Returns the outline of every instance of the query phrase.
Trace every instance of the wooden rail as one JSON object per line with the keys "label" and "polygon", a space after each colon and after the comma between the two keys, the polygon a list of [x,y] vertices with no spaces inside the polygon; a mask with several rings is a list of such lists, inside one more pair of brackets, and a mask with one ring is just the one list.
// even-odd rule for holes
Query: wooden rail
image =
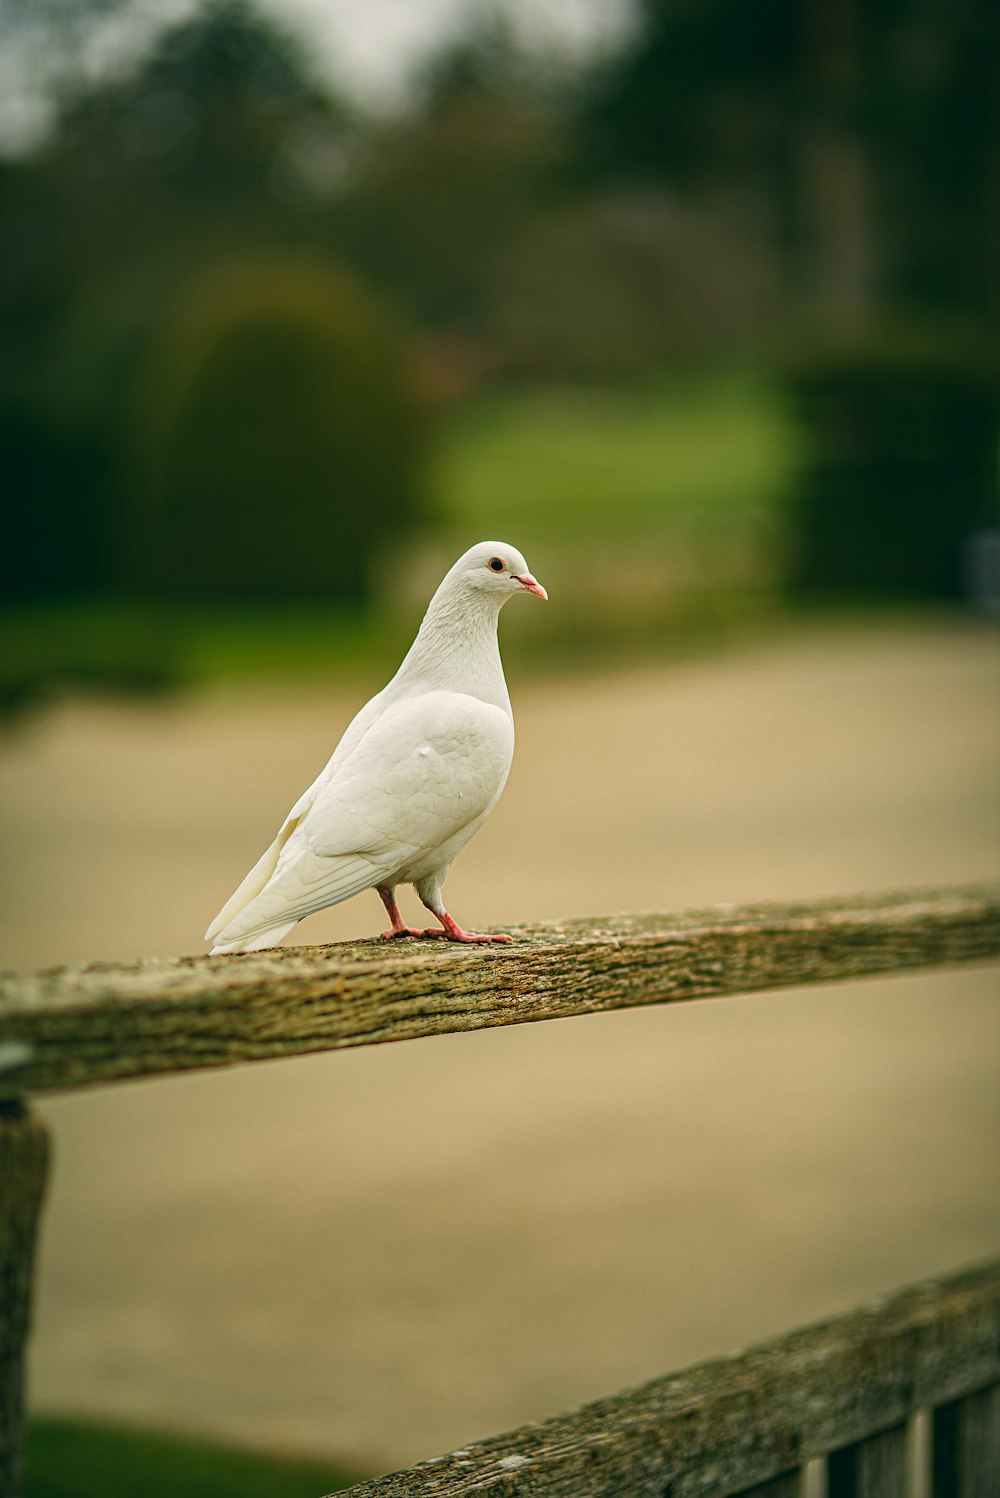
{"label": "wooden rail", "polygon": [[[826,1465],[828,1498],[908,1498],[918,1485],[932,1498],[996,1498],[1000,1490],[1000,1266],[998,1262],[940,1281],[927,1282],[874,1304],[761,1345],[737,1357],[715,1360],[582,1407],[569,1415],[531,1425],[348,1490],[353,1498],[515,1498],[515,1494],[538,1498],[730,1498],[792,1498],[803,1490],[803,1465],[812,1458]],[[931,1439],[922,1441],[910,1417],[924,1411]]]}
{"label": "wooden rail", "polygon": [[[0,1498],[16,1494],[34,1246],[49,1157],[45,1131],[26,1106],[29,1093],[635,1006],[726,996],[1000,958],[1000,891],[979,886],[780,906],[720,907],[679,916],[632,916],[513,929],[514,943],[501,948],[367,942],[240,955],[73,965],[0,979]],[[394,1476],[352,1490],[361,1498],[462,1498],[465,1494],[694,1498],[753,1492],[754,1498],[790,1498],[801,1491],[796,1470],[809,1455],[829,1452],[827,1498],[904,1498],[905,1421],[920,1406],[934,1407],[933,1498],[997,1498],[1000,1488],[999,1265],[942,1284],[910,1290],[878,1309],[859,1312],[724,1362],[717,1361]]]}
{"label": "wooden rail", "polygon": [[917,891],[816,903],[705,909],[682,915],[646,915],[513,928],[511,946],[488,948],[376,940],[212,958],[206,956],[73,965],[0,979],[0,1096],[69,1088],[129,1078],[644,1005],[735,995],[1000,957],[1000,890],[972,887],[948,891]]}

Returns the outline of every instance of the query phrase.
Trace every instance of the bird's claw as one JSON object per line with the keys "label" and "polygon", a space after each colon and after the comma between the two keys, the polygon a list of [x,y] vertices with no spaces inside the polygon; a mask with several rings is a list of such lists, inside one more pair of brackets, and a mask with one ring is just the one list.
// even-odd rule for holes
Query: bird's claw
{"label": "bird's claw", "polygon": [[467,932],[458,927],[453,931],[437,928],[420,928],[400,927],[381,932],[380,940],[387,941],[406,938],[423,939],[439,939],[468,944],[480,944],[494,942],[505,944],[510,942],[514,939],[505,933],[486,934]]}
{"label": "bird's claw", "polygon": [[503,933],[487,933],[483,934],[463,931],[455,934],[434,931],[426,934],[438,936],[444,936],[450,940],[462,943],[472,943],[479,944],[495,942],[504,944],[513,941],[512,937]]}

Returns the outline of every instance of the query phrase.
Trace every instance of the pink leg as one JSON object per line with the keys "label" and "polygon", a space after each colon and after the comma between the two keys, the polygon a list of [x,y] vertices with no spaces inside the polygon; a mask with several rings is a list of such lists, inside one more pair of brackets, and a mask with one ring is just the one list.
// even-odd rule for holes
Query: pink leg
{"label": "pink leg", "polygon": [[505,934],[481,934],[464,931],[444,908],[438,913],[428,906],[441,922],[443,928],[410,928],[403,921],[391,886],[375,886],[392,924],[390,930],[381,933],[381,940],[401,938],[445,939],[461,943],[511,942],[512,938]]}
{"label": "pink leg", "polygon": [[435,910],[423,900],[424,905],[442,922],[443,930],[432,928],[426,930],[421,934],[426,937],[444,938],[455,942],[476,944],[489,942],[508,943],[513,939],[505,934],[482,934],[464,931],[442,905],[441,910]]}
{"label": "pink leg", "polygon": [[421,930],[408,927],[403,921],[395,897],[393,888],[385,885],[378,885],[376,889],[384,905],[391,922],[391,929],[380,934],[383,941],[406,937],[416,937],[424,934]]}

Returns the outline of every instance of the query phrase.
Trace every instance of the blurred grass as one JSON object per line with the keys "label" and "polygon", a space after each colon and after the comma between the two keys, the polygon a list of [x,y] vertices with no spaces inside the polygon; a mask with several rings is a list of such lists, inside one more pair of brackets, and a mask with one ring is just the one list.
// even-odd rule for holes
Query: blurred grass
{"label": "blurred grass", "polygon": [[198,606],[166,608],[133,600],[98,599],[23,606],[0,615],[0,711],[20,708],[64,690],[114,690],[139,695],[232,678],[292,679],[363,670],[368,663],[383,665],[404,642],[398,624],[379,618],[365,619],[317,604],[285,606],[241,605],[215,609]]}
{"label": "blurred grass", "polygon": [[362,1480],[326,1464],[281,1459],[201,1440],[96,1422],[57,1418],[39,1418],[29,1421],[25,1441],[22,1498],[133,1498],[140,1493],[146,1498],[276,1498],[318,1498]]}
{"label": "blurred grass", "polygon": [[541,632],[523,609],[504,620],[505,651],[535,659],[558,657],[564,665],[599,663],[626,651],[682,654],[713,648],[773,624],[782,614],[787,549],[786,512],[800,462],[795,428],[776,387],[751,369],[731,368],[629,389],[518,388],[490,393],[455,414],[441,457],[441,490],[445,515],[438,565],[483,535],[516,541],[536,564],[555,604]]}
{"label": "blurred grass", "polygon": [[[382,668],[408,645],[413,619],[448,562],[475,539],[510,539],[532,555],[545,554],[545,582],[560,602],[537,649],[589,660],[632,640],[713,641],[775,608],[784,567],[784,510],[798,464],[794,430],[776,390],[758,374],[731,370],[628,390],[521,388],[488,392],[453,411],[441,431],[436,476],[441,521],[427,542],[433,554],[423,572],[397,557],[380,586],[383,605],[366,618],[317,603],[285,606],[163,607],[134,600],[83,600],[11,607],[0,616],[0,708],[17,708],[55,690],[100,688],[136,693],[236,677],[299,677]],[[504,630],[516,654],[521,621]]]}
{"label": "blurred grass", "polygon": [[445,508],[454,523],[486,536],[501,518],[506,530],[559,540],[569,537],[587,541],[642,542],[707,522],[740,526],[778,519],[798,466],[794,431],[777,389],[761,376],[745,369],[727,371],[629,390],[517,389],[482,399],[458,414],[448,435],[442,465]]}

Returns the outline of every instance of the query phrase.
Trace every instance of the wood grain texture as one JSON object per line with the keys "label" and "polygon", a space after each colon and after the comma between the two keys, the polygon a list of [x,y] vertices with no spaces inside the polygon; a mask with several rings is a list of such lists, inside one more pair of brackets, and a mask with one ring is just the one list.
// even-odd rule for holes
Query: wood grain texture
{"label": "wood grain texture", "polygon": [[947,891],[899,893],[810,904],[715,908],[678,915],[637,915],[514,928],[511,946],[490,948],[434,943],[364,941],[212,958],[204,956],[72,965],[0,979],[0,1095],[77,1087],[119,1079],[591,1013],[639,1005],[718,997],[997,958],[1000,954],[1000,890],[977,887]]}
{"label": "wood grain texture", "polygon": [[832,1453],[829,1458],[827,1498],[907,1498],[909,1486],[906,1427],[899,1425]]}
{"label": "wood grain texture", "polygon": [[871,1445],[871,1473],[883,1454],[895,1470],[904,1421],[915,1407],[953,1400],[994,1381],[1000,1373],[1000,1265],[999,1261],[952,1277],[911,1287],[877,1304],[787,1335],[732,1359],[716,1360],[585,1406],[571,1414],[535,1424],[347,1490],[356,1498],[598,1498],[727,1498],[782,1476],[817,1454],[877,1438]]}
{"label": "wood grain texture", "polygon": [[772,1480],[743,1491],[737,1498],[802,1498],[802,1474],[797,1470],[782,1475]]}
{"label": "wood grain texture", "polygon": [[49,1148],[46,1128],[20,1104],[0,1105],[0,1498],[11,1498],[17,1492],[24,1396],[24,1353],[29,1329],[37,1227],[48,1169]]}
{"label": "wood grain texture", "polygon": [[933,1498],[996,1498],[1000,1488],[1000,1383],[993,1384],[934,1410],[933,1430]]}
{"label": "wood grain texture", "polygon": [[979,1391],[961,1400],[959,1413],[958,1488],[959,1498],[995,1498],[1000,1491],[1000,1383]]}

